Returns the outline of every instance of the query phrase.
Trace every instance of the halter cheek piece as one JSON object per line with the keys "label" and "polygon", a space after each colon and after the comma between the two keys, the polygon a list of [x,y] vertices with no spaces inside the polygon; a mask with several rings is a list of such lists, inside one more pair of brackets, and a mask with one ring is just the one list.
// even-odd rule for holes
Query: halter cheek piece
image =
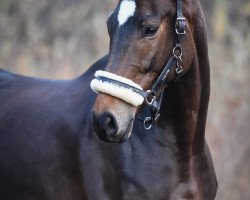
{"label": "halter cheek piece", "polygon": [[157,122],[160,116],[159,112],[161,105],[164,90],[167,86],[167,80],[169,76],[169,73],[175,65],[175,74],[176,72],[175,82],[180,78],[183,73],[183,69],[181,65],[182,59],[182,49],[181,45],[183,36],[186,34],[185,28],[186,26],[186,20],[183,15],[182,10],[182,0],[177,0],[177,15],[175,29],[176,35],[176,39],[172,57],[170,58],[159,76],[155,82],[150,90],[144,91],[141,86],[135,83],[131,80],[121,76],[108,72],[99,70],[95,74],[95,79],[92,80],[90,85],[93,91],[107,94],[123,100],[128,103],[134,106],[139,106],[145,102],[149,108],[151,115],[144,120],[144,125],[145,129],[149,130],[152,126],[152,124]]}

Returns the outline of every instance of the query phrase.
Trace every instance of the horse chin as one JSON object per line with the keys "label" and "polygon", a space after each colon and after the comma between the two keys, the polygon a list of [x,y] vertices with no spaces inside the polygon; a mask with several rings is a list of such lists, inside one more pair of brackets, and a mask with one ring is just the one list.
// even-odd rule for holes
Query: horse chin
{"label": "horse chin", "polygon": [[132,132],[134,119],[131,119],[128,124],[127,128],[121,133],[122,137],[120,141],[117,143],[123,143],[127,141],[130,137]]}

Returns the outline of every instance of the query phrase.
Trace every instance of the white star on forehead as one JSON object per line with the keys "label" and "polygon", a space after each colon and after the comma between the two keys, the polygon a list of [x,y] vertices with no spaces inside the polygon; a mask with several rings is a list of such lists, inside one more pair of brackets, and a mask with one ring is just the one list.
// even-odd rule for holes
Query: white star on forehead
{"label": "white star on forehead", "polygon": [[118,18],[119,26],[121,26],[125,23],[126,23],[127,20],[134,15],[136,8],[136,4],[134,0],[123,0],[120,5],[119,13],[118,14]]}

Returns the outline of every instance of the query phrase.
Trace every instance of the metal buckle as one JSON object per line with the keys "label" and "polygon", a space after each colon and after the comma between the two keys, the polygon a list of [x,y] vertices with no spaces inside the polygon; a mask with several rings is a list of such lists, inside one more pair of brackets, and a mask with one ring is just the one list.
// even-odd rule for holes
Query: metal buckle
{"label": "metal buckle", "polygon": [[184,21],[185,23],[186,19],[185,17],[179,17],[175,20],[178,21]]}
{"label": "metal buckle", "polygon": [[177,34],[180,35],[186,35],[186,31],[184,30],[183,32],[179,32],[177,28],[175,29]]}
{"label": "metal buckle", "polygon": [[146,102],[150,107],[152,105],[156,98],[156,97],[155,93],[150,90],[146,91],[146,92],[148,95],[145,100],[146,100]]}
{"label": "metal buckle", "polygon": [[182,33],[179,29],[180,22],[184,22],[185,24],[186,19],[184,17],[180,17],[176,19],[176,29],[175,29],[177,34],[180,35],[185,35],[186,33],[185,28]]}

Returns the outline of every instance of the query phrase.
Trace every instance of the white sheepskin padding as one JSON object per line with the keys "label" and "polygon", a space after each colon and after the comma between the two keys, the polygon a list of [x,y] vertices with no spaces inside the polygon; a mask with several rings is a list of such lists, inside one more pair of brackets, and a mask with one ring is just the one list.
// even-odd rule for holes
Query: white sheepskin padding
{"label": "white sheepskin padding", "polygon": [[[121,99],[130,104],[134,106],[138,106],[142,104],[144,100],[143,96],[142,96],[131,89],[126,88],[118,85],[114,83],[107,82],[96,79],[93,79],[90,84],[90,86],[93,91],[97,93],[101,92],[102,93],[108,94],[117,98]],[[110,78],[117,81],[120,81],[127,84],[137,88],[142,89],[139,85],[128,79],[111,73],[103,71],[97,71],[95,74],[96,77],[100,76],[103,77]]]}
{"label": "white sheepskin padding", "polygon": [[137,84],[131,80],[121,76],[105,71],[101,70],[99,70],[95,72],[94,76],[97,77],[103,77],[118,81],[134,87],[138,89],[143,90],[141,86],[138,84]]}

